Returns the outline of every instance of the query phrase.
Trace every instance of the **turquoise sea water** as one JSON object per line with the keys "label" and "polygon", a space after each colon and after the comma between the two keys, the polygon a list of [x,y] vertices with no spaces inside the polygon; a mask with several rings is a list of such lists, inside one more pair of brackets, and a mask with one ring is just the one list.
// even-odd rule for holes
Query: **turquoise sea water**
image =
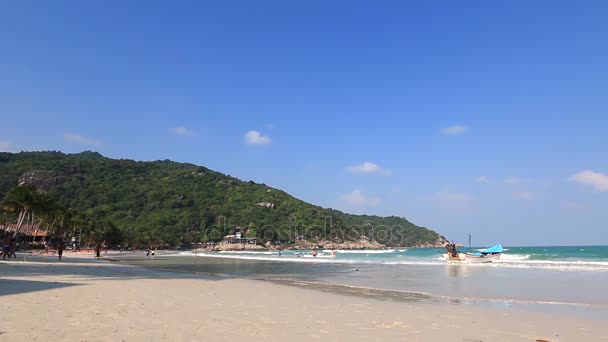
{"label": "turquoise sea water", "polygon": [[[381,250],[337,250],[335,258],[330,256],[331,250],[319,250],[317,257],[313,257],[310,251],[281,251],[281,257],[278,251],[268,251],[256,252],[250,251],[209,253],[201,254],[206,256],[255,260],[270,260],[290,262],[364,263],[375,264],[441,265],[446,264],[441,255],[445,250],[441,248],[434,249],[410,248],[397,248]],[[608,272],[608,246],[542,246],[540,247],[505,247],[505,252],[498,262],[488,265],[482,265],[488,267],[527,268],[582,271]],[[471,251],[481,249],[473,247]],[[462,251],[468,251],[468,248],[463,248]],[[193,254],[186,251],[186,255]]]}

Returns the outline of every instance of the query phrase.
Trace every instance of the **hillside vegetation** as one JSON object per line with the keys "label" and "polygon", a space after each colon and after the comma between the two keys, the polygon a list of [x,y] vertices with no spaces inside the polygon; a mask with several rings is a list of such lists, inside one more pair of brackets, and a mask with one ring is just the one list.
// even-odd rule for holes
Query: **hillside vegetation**
{"label": "hillside vegetation", "polygon": [[[32,186],[52,196],[61,207],[82,213],[88,217],[110,223],[121,231],[126,238],[144,242],[163,242],[168,243],[217,241],[238,227],[246,234],[264,241],[285,242],[294,241],[300,236],[312,240],[353,241],[363,236],[387,245],[411,246],[433,244],[442,239],[437,233],[415,225],[403,218],[352,215],[306,203],[278,189],[250,181],[246,182],[200,166],[169,161],[142,162],[107,158],[95,152],[88,151],[76,154],[66,154],[59,152],[40,152],[0,153],[0,199],[17,186]],[[5,221],[16,219],[12,213],[5,214]]]}

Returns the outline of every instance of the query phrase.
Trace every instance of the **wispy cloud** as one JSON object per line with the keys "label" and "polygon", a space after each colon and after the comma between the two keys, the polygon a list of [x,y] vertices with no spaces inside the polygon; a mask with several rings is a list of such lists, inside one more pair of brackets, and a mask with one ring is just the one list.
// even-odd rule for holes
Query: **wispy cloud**
{"label": "wispy cloud", "polygon": [[468,127],[463,125],[454,125],[452,126],[446,127],[441,129],[441,133],[444,135],[449,136],[460,135],[465,133],[468,131]]}
{"label": "wispy cloud", "polygon": [[429,202],[434,204],[440,207],[452,210],[463,211],[471,209],[473,204],[474,199],[471,195],[463,193],[457,193],[437,192],[430,195],[425,196],[421,196],[417,198],[418,201]]}
{"label": "wispy cloud", "polygon": [[259,131],[250,131],[245,134],[244,138],[246,143],[252,145],[263,145],[270,144],[271,142],[271,137],[262,135]]}
{"label": "wispy cloud", "polygon": [[348,171],[355,174],[371,174],[376,173],[384,175],[390,175],[391,171],[390,170],[386,170],[382,168],[377,164],[370,162],[365,162],[359,165],[352,166],[347,168]]}
{"label": "wispy cloud", "polygon": [[172,128],[171,131],[174,134],[178,136],[182,136],[186,137],[187,136],[194,136],[195,134],[195,132],[183,126],[177,126],[179,127]]}
{"label": "wispy cloud", "polygon": [[581,184],[592,186],[596,191],[603,192],[608,191],[608,175],[590,170],[585,170],[579,172],[570,178],[570,180],[577,182]]}
{"label": "wispy cloud", "polygon": [[87,145],[95,145],[97,146],[102,144],[101,140],[92,139],[78,133],[66,133],[65,132],[64,137],[65,140],[80,144]]}
{"label": "wispy cloud", "polygon": [[521,183],[521,179],[520,179],[516,177],[511,177],[503,180],[502,182],[506,184],[516,184]]}
{"label": "wispy cloud", "polygon": [[12,143],[8,141],[0,141],[0,152],[10,152],[12,145]]}
{"label": "wispy cloud", "polygon": [[592,210],[593,209],[589,206],[575,201],[568,201],[564,203],[563,204],[563,208],[568,209],[566,210],[583,213],[591,212]]}
{"label": "wispy cloud", "polygon": [[492,183],[492,182],[488,177],[484,176],[480,176],[475,179],[478,182],[488,184]]}
{"label": "wispy cloud", "polygon": [[533,199],[534,198],[534,194],[532,192],[524,190],[520,190],[518,191],[514,191],[512,194],[514,197],[519,199],[528,201]]}
{"label": "wispy cloud", "polygon": [[353,190],[351,193],[345,194],[341,196],[342,200],[353,206],[376,206],[380,204],[381,200],[375,197],[368,197],[363,194],[360,190]]}

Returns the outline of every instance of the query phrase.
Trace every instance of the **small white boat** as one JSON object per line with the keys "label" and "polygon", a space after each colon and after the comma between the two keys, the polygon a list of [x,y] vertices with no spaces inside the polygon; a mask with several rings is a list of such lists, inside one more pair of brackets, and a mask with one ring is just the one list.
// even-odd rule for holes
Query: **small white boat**
{"label": "small white boat", "polygon": [[450,244],[446,245],[447,253],[442,254],[448,263],[488,263],[498,261],[504,250],[500,244],[472,253],[465,252],[461,252],[457,251],[454,244]]}

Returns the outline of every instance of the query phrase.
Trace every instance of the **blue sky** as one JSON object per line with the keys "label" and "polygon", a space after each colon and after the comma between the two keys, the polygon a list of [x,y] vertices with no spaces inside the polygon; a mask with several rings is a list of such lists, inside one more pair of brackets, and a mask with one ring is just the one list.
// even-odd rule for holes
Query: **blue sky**
{"label": "blue sky", "polygon": [[469,232],[478,245],[500,242],[507,245],[608,244],[608,138],[608,3],[604,1],[379,1],[147,1],[145,6],[136,1],[24,1],[0,3],[0,150],[60,150],[68,153],[91,149],[110,157],[143,160],[169,159],[198,164],[247,180],[252,180],[280,188],[308,202],[356,213],[403,216],[458,241],[465,241]]}

